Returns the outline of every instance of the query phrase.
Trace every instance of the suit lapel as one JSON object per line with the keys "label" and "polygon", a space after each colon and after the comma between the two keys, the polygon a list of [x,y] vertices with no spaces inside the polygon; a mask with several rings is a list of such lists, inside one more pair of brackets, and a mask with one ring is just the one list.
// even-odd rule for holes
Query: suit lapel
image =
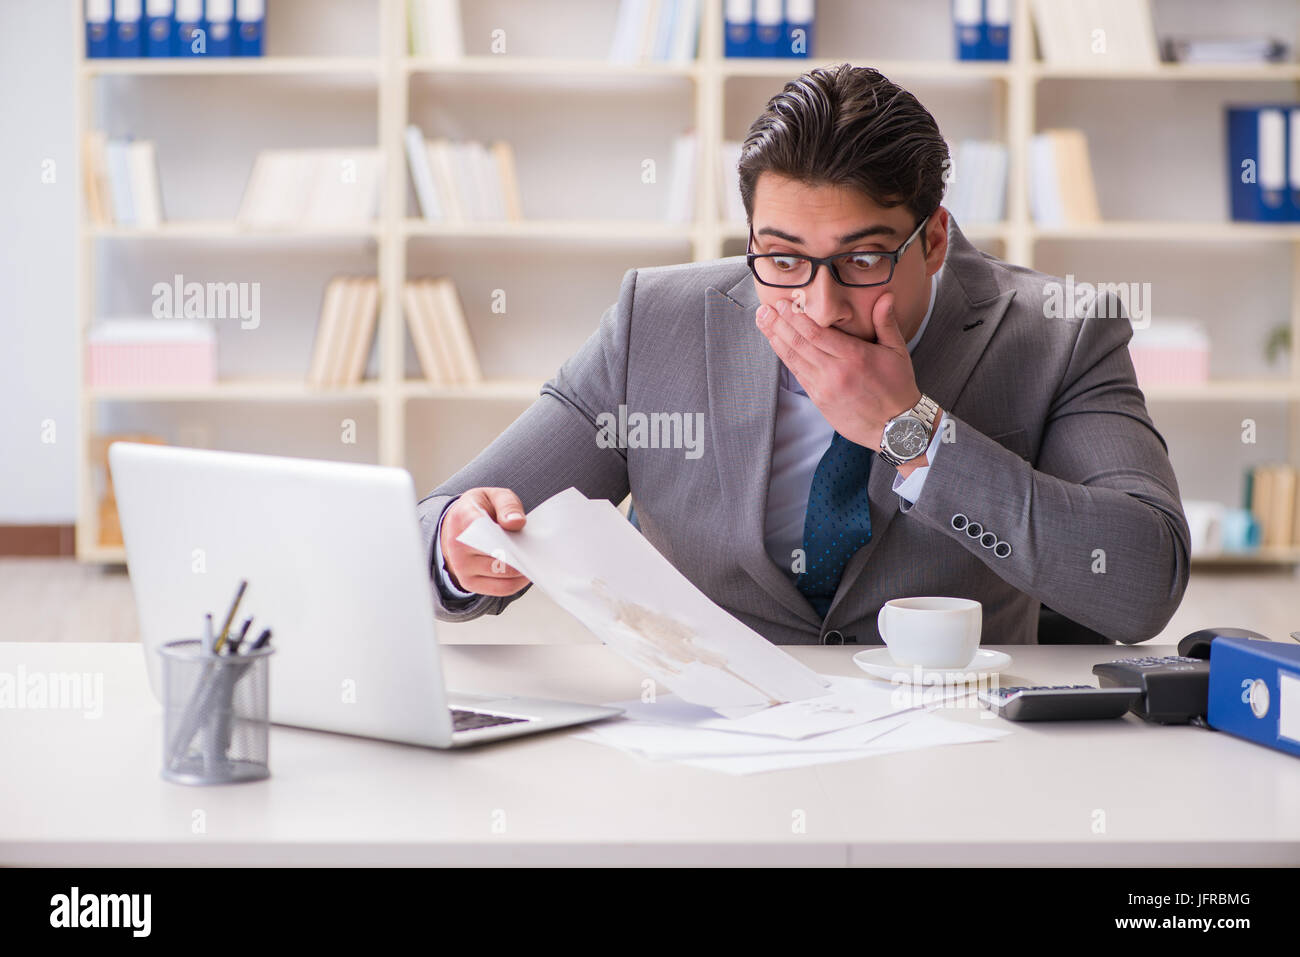
{"label": "suit lapel", "polygon": [[766,552],[764,534],[781,362],[753,320],[759,303],[748,270],[743,279],[725,291],[712,287],[706,290],[705,317],[705,344],[710,426],[727,524],[734,535],[732,546],[741,565],[760,587],[813,628],[820,628],[820,620],[808,602]]}

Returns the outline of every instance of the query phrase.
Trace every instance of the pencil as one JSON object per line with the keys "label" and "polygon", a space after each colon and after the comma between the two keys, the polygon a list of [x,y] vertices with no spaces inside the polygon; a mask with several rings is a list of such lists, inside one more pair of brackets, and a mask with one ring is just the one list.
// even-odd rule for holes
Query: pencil
{"label": "pencil", "polygon": [[241,580],[238,587],[234,600],[229,610],[222,629],[217,639],[214,651],[218,653],[220,652],[224,644],[238,607],[247,586],[247,580]]}

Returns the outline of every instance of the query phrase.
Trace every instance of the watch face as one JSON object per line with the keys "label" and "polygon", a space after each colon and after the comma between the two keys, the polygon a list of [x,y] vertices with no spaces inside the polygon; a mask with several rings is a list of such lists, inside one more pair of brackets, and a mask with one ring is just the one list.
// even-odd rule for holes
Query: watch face
{"label": "watch face", "polygon": [[904,416],[895,420],[885,432],[885,444],[889,453],[900,459],[914,458],[919,455],[926,449],[930,438],[922,421],[914,416]]}

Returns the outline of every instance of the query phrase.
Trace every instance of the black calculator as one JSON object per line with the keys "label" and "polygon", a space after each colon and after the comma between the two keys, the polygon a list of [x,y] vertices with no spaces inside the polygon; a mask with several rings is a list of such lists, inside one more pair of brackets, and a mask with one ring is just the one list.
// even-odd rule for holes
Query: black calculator
{"label": "black calculator", "polygon": [[1013,686],[978,691],[978,699],[997,715],[1015,721],[1073,720],[1115,718],[1124,715],[1143,694],[1142,688],[1133,687],[1112,687],[1100,688],[1088,685],[1063,685],[1059,686]]}

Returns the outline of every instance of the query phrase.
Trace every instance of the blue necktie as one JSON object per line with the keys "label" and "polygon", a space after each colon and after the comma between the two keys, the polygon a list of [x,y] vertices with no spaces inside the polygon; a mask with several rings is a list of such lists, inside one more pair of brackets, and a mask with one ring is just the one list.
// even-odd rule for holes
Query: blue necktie
{"label": "blue necktie", "polygon": [[856,444],[835,432],[827,450],[820,460],[813,477],[804,527],[803,544],[806,567],[795,583],[823,619],[826,615],[848,561],[855,552],[870,541],[871,533],[868,490],[868,479],[874,451]]}

